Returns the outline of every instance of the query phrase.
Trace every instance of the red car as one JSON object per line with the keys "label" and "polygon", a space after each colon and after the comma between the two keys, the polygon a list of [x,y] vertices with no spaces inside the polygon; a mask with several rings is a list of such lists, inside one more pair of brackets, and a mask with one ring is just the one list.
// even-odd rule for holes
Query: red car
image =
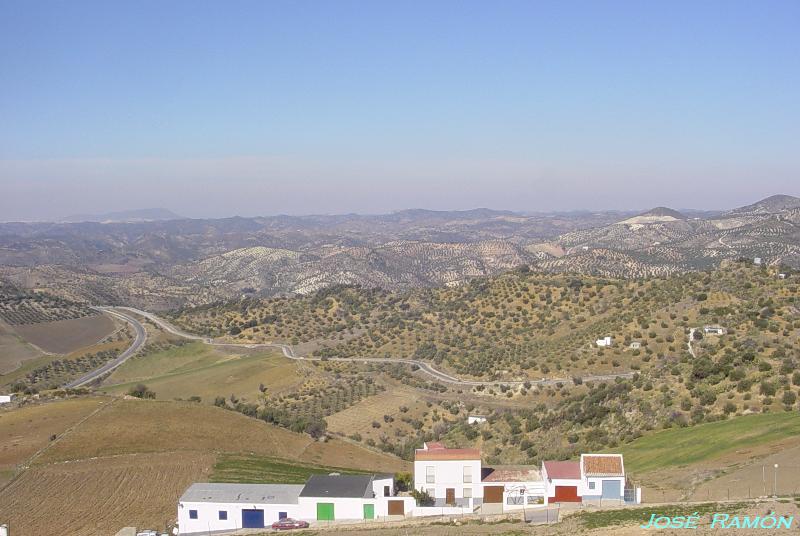
{"label": "red car", "polygon": [[305,521],[300,520],[296,520],[289,518],[285,518],[272,523],[272,529],[279,530],[289,530],[309,527],[309,523]]}

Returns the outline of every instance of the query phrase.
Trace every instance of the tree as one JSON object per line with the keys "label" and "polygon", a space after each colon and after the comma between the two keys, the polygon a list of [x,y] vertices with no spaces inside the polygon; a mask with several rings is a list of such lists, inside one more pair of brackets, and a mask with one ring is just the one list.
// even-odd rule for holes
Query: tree
{"label": "tree", "polygon": [[131,388],[128,392],[128,395],[138,398],[145,399],[156,399],[156,393],[148,388],[145,384],[137,384],[136,386]]}
{"label": "tree", "polygon": [[417,489],[411,491],[411,495],[416,501],[418,506],[433,506],[435,503],[434,499],[429,495],[427,491],[423,490],[415,490]]}
{"label": "tree", "polygon": [[325,420],[321,418],[315,418],[307,423],[304,431],[312,437],[316,439],[321,437],[325,435],[327,428],[327,424]]}

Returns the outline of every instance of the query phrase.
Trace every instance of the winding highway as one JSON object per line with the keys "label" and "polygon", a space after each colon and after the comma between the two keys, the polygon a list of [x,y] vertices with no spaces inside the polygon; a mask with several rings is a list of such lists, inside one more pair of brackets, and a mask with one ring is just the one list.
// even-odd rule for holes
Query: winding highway
{"label": "winding highway", "polygon": [[147,338],[146,331],[140,322],[135,318],[126,313],[115,310],[109,307],[92,307],[96,310],[122,320],[129,324],[133,327],[135,334],[134,340],[130,347],[123,352],[116,358],[97,369],[65,385],[66,388],[75,388],[83,386],[104,375],[118,367],[137,352],[146,342]]}
{"label": "winding highway", "polygon": [[[301,361],[340,361],[359,362],[364,364],[375,363],[387,363],[404,364],[416,366],[423,372],[443,383],[467,386],[494,386],[499,385],[518,386],[527,383],[534,385],[552,385],[571,382],[571,378],[548,378],[507,381],[487,381],[467,380],[456,377],[436,369],[426,362],[400,358],[326,358],[303,356],[297,356],[290,346],[278,343],[236,343],[219,341],[209,338],[188,333],[172,325],[155,314],[130,307],[103,307],[98,309],[111,313],[115,312],[124,317],[127,321],[136,323],[143,332],[145,328],[130,313],[139,315],[151,321],[167,332],[186,339],[201,341],[205,344],[217,346],[239,347],[251,349],[256,348],[275,348],[280,349],[286,358]],[[633,376],[633,372],[620,373],[603,375],[593,375],[581,377],[585,381],[607,381],[619,378],[629,378]]]}

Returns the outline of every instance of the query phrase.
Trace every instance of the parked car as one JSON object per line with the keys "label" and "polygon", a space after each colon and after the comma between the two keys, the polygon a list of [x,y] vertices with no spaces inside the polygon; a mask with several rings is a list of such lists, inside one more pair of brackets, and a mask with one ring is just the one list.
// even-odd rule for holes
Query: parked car
{"label": "parked car", "polygon": [[277,521],[272,524],[272,528],[278,530],[289,530],[301,528],[309,528],[309,523],[305,521],[299,520],[295,520],[290,518],[286,518],[281,520]]}

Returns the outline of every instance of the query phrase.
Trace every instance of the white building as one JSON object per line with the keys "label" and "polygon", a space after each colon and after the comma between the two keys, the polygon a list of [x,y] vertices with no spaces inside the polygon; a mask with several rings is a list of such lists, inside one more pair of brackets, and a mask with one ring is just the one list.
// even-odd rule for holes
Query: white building
{"label": "white building", "polygon": [[761,265],[762,263],[762,259],[759,257],[755,257],[753,262],[754,262],[755,265]]}
{"label": "white building", "polygon": [[635,350],[640,349],[641,347],[641,342],[639,341],[634,341],[630,343],[629,348]]}
{"label": "white building", "polygon": [[[540,470],[534,466],[497,466],[490,468],[484,468],[482,482],[484,490],[484,499],[482,511],[486,513],[491,513],[490,506],[496,504],[501,512],[505,512],[543,506],[546,504],[546,489]],[[501,497],[502,503],[491,502],[494,497]]]}
{"label": "white building", "polygon": [[178,513],[178,524],[181,535],[201,534],[245,528],[264,528],[281,519],[290,518],[308,521],[362,520],[399,518],[412,512],[415,502],[412,497],[395,497],[393,475],[334,475],[312,475],[304,485],[264,484],[197,483],[190,486],[179,500]]}
{"label": "white building", "polygon": [[726,330],[724,327],[713,325],[708,325],[703,327],[704,334],[722,335],[726,334]]}
{"label": "white building", "polygon": [[542,507],[550,503],[574,502],[612,504],[641,501],[639,491],[627,490],[622,456],[618,454],[585,454],[577,461],[545,461],[540,469],[534,466],[510,466],[482,467],[480,450],[470,448],[450,449],[439,443],[427,443],[415,451],[414,472],[414,489],[428,492],[434,505],[417,505],[413,496],[396,496],[393,475],[313,475],[302,485],[268,484],[216,484],[200,483],[191,485],[179,500],[178,515],[180,534],[187,535],[237,530],[243,528],[264,528],[285,517],[320,523],[344,520],[396,519],[405,516],[445,515],[478,513],[493,514]]}
{"label": "white building", "polygon": [[434,501],[433,508],[415,507],[414,515],[438,515],[441,508],[449,508],[448,513],[470,513],[477,512],[487,514],[499,513],[532,507],[544,506],[546,502],[545,486],[538,468],[531,466],[511,466],[483,467],[479,449],[450,449],[439,443],[425,443],[422,449],[415,450],[414,477],[414,489],[427,492]]}
{"label": "white building", "polygon": [[606,336],[605,338],[599,339],[595,341],[597,346],[600,347],[609,347],[613,345],[613,338],[610,336]]}
{"label": "white building", "polygon": [[477,424],[481,424],[486,422],[486,417],[482,415],[469,415],[467,421],[468,425]]}
{"label": "white building", "polygon": [[[626,496],[626,478],[622,454],[582,454],[579,461],[544,461],[542,470],[548,503],[576,502],[583,503],[603,502],[624,503]],[[640,491],[628,490],[628,502],[640,502]]]}
{"label": "white building", "polygon": [[434,501],[436,506],[455,506],[472,508],[473,504],[472,499],[483,499],[483,489],[481,485],[481,455],[479,449],[447,449],[440,443],[425,443],[422,449],[415,450],[414,473],[414,489],[427,492]]}
{"label": "white building", "polygon": [[7,395],[0,395],[0,404],[3,404],[10,403],[16,398],[16,394],[9,394]]}
{"label": "white building", "polygon": [[178,524],[181,534],[191,534],[245,528],[263,528],[282,518],[300,518],[299,496],[304,486],[283,484],[253,484],[195,483],[186,490],[179,500],[178,513]]}

